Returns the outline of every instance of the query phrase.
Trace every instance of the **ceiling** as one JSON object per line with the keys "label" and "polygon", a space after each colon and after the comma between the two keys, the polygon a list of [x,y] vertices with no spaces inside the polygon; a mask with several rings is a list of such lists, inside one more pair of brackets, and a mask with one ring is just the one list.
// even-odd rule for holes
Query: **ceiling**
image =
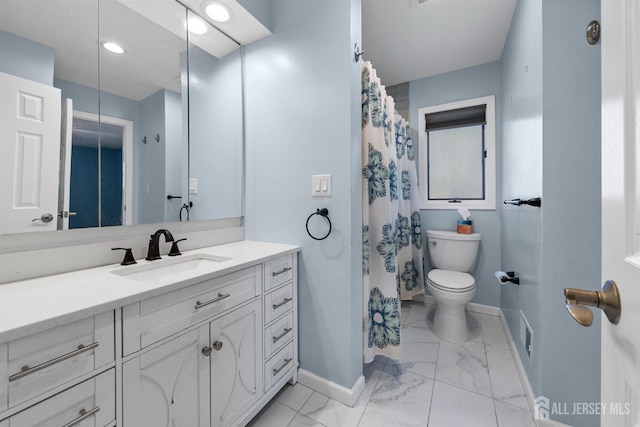
{"label": "ceiling", "polygon": [[384,85],[392,85],[496,61],[501,58],[517,0],[362,0],[362,28],[364,59],[371,61]]}
{"label": "ceiling", "polygon": [[[187,49],[187,44],[196,46],[218,58],[238,49],[241,43],[249,43],[271,33],[235,0],[219,0],[227,5],[232,12],[233,19],[223,30],[230,38],[214,27],[208,18],[207,32],[203,35],[189,34],[187,43],[187,33],[184,24],[187,12],[184,6],[173,0],[100,0],[98,17],[98,0],[0,0],[0,29],[52,48],[55,53],[55,77],[107,92],[135,100],[141,100],[163,88],[177,92],[181,92],[181,53]],[[100,48],[99,44],[106,41],[116,41],[126,49],[124,55],[117,55]],[[197,11],[202,0],[182,0]],[[100,80],[98,83],[98,64],[100,69]]]}

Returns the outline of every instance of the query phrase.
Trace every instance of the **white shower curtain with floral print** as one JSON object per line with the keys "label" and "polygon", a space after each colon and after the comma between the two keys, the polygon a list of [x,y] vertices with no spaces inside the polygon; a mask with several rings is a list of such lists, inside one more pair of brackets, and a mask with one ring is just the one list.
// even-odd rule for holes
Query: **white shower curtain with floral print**
{"label": "white shower curtain with floral print", "polygon": [[423,259],[418,186],[414,147],[410,137],[409,124],[395,112],[394,100],[386,92],[370,63],[365,61],[362,68],[363,207],[363,258],[364,362],[370,362],[378,353],[397,360],[402,357],[400,333],[400,300],[411,300],[414,295],[424,292]]}

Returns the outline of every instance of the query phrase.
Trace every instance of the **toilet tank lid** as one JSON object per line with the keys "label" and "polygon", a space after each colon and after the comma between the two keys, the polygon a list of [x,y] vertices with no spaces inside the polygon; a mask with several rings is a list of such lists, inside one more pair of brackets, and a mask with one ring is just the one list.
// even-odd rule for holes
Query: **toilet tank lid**
{"label": "toilet tank lid", "polygon": [[432,230],[427,230],[427,238],[439,238],[443,239],[456,240],[478,241],[482,238],[480,233],[463,234],[452,231]]}

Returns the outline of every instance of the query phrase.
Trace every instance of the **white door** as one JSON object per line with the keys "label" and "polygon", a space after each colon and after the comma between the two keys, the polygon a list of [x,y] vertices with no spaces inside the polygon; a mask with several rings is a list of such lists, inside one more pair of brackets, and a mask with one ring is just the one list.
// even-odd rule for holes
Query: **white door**
{"label": "white door", "polygon": [[60,90],[54,87],[0,72],[0,218],[0,233],[8,233],[55,230],[57,225],[58,185],[60,138]]}
{"label": "white door", "polygon": [[69,229],[69,215],[74,213],[69,213],[70,189],[71,162],[73,124],[73,104],[72,99],[66,99],[62,110],[60,150],[60,163],[59,179],[58,202],[58,230]]}
{"label": "white door", "polygon": [[601,426],[640,426],[640,297],[640,115],[640,3],[636,0],[602,0],[602,232],[602,280],[614,280],[619,287],[621,304],[621,317],[618,325],[612,325],[603,315],[602,322],[602,363],[601,398],[605,405],[601,421]]}

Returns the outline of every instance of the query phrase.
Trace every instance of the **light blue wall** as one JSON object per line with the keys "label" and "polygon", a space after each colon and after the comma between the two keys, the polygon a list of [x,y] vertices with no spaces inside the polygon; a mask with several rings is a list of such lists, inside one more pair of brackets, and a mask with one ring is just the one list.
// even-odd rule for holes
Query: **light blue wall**
{"label": "light blue wall", "polygon": [[[520,0],[516,9],[502,58],[502,191],[505,199],[538,197],[542,195],[542,40],[540,33],[542,26],[542,0]],[[501,286],[501,306],[533,390],[536,396],[541,394],[543,332],[542,327],[542,210],[526,206],[516,207],[503,205],[501,209],[502,265],[505,269],[516,271],[520,278],[520,286]],[[527,320],[533,331],[532,359],[528,358],[524,350],[524,343],[520,340],[521,312]]]}
{"label": "light blue wall", "polygon": [[[138,203],[137,218],[138,222],[146,224],[164,222],[164,216],[166,195],[165,190],[165,148],[166,144],[165,127],[165,101],[164,90],[160,90],[139,102],[139,131],[140,138],[146,137],[147,143],[138,142],[138,159],[136,163],[136,173],[138,180]],[[153,139],[159,135],[159,143]]]}
{"label": "light blue wall", "polygon": [[237,0],[240,4],[266,27],[270,30],[272,30],[272,0]]}
{"label": "light blue wall", "polygon": [[[600,288],[600,46],[588,46],[585,39],[586,23],[599,17],[600,1],[520,0],[502,60],[503,94],[503,193],[505,198],[543,196],[542,209],[505,206],[502,210],[503,264],[520,272],[521,287],[502,287],[501,304],[535,395],[542,395],[571,409],[574,402],[599,402],[600,342],[599,314],[591,328],[582,328],[565,311],[563,293],[564,287]],[[527,358],[520,338],[520,312],[524,313],[534,332],[532,359]],[[552,418],[572,425],[599,426],[599,416],[552,414]]]}
{"label": "light blue wall", "polygon": [[[600,19],[600,0],[543,0],[543,167],[543,306],[543,360],[542,391],[551,401],[582,402],[600,402],[600,386],[599,375],[584,375],[584,372],[600,372],[600,313],[595,313],[596,320],[590,328],[585,328],[576,323],[567,312],[564,305],[563,289],[568,286],[596,290],[601,288],[601,217],[600,213],[601,195],[601,143],[600,110],[601,102],[600,45],[591,46],[586,42],[585,29],[590,20]],[[599,426],[599,416],[557,416],[560,421],[574,425],[587,426]],[[571,378],[571,381],[558,381],[558,378]]]}
{"label": "light blue wall", "polygon": [[6,73],[42,83],[48,85],[53,85],[54,73],[54,50],[46,46],[1,30],[0,31],[0,72]]}
{"label": "light blue wall", "polygon": [[[182,98],[180,94],[168,90],[164,90],[165,120],[165,189],[167,195],[182,196],[186,196],[186,179],[183,178],[183,154],[188,151],[188,143],[183,137],[182,114]],[[165,197],[165,222],[178,222],[180,208],[186,199],[179,199],[167,200]]]}
{"label": "light blue wall", "polygon": [[189,149],[190,157],[189,172],[190,178],[198,179],[198,192],[189,196],[194,205],[191,210],[190,219],[195,220],[241,216],[242,172],[242,84],[241,51],[237,50],[219,59],[196,47],[189,49],[189,73],[190,77],[189,96]]}
{"label": "light blue wall", "polygon": [[[301,245],[302,249],[299,259],[299,327],[301,368],[351,389],[362,372],[362,314],[361,247],[360,147],[361,143],[359,105],[361,91],[359,65],[353,62],[353,45],[360,36],[360,2],[337,0],[319,2],[292,0],[273,0],[273,35],[246,47],[246,141],[247,147],[246,238]],[[325,241],[315,241],[306,234],[305,221],[310,214],[323,207],[328,208],[334,231]],[[332,197],[318,198],[311,197],[311,174],[332,174]]]}
{"label": "light blue wall", "polygon": [[[410,122],[412,126],[412,136],[417,146],[418,136],[417,129],[419,108],[490,95],[496,95],[496,159],[497,203],[501,203],[501,163],[500,159],[501,135],[500,129],[501,107],[500,84],[501,71],[499,61],[483,65],[409,82],[410,114]],[[483,234],[478,257],[473,274],[477,284],[476,294],[473,301],[478,303],[495,306],[500,306],[500,287],[495,279],[494,272],[501,269],[501,245],[500,214],[499,210],[473,210],[471,215],[474,225],[474,231]],[[421,217],[424,230],[430,229],[455,231],[460,217],[456,210],[421,210]],[[427,271],[431,268],[428,253],[425,252],[425,267]],[[427,248],[426,242],[422,247]]]}

